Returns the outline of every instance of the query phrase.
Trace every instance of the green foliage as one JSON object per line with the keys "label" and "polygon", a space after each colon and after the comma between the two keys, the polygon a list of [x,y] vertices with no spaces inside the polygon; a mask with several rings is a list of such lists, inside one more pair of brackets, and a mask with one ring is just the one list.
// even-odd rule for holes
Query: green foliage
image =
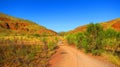
{"label": "green foliage", "polygon": [[[102,49],[103,42],[102,44],[103,34],[103,29],[101,25],[100,24],[96,24],[90,23],[92,24],[89,24],[85,33],[85,34],[87,38],[86,38],[88,43],[86,44],[90,47],[85,51],[89,52],[91,52],[95,55],[99,55],[101,53],[98,51]],[[88,50],[89,51],[87,51],[87,50]]]}
{"label": "green foliage", "polygon": [[40,36],[39,34],[33,34],[33,36],[37,37],[41,37]]}
{"label": "green foliage", "polygon": [[47,37],[43,37],[42,40],[43,43],[46,44],[47,44],[47,40],[48,42]]}
{"label": "green foliage", "polygon": [[118,32],[112,29],[107,29],[105,32],[105,34],[106,38],[105,36],[106,47],[108,47],[108,49],[114,49],[112,50],[113,52],[114,55],[116,50],[117,51],[119,47],[120,49],[120,32]]}
{"label": "green foliage", "polygon": [[56,44],[58,41],[58,37],[56,35],[55,40]]}
{"label": "green foliage", "polygon": [[51,41],[48,43],[48,46],[49,50],[54,50],[57,46],[57,44],[55,42]]}
{"label": "green foliage", "polygon": [[66,37],[67,40],[69,44],[73,44],[77,46],[76,47],[79,49],[84,48],[86,53],[90,52],[94,55],[101,55],[102,52],[107,51],[112,51],[113,54],[116,54],[116,51],[117,53],[120,47],[120,32],[118,32],[113,29],[111,29],[103,30],[103,28],[100,24],[96,24],[90,23],[92,24],[89,24],[86,30],[86,32],[81,33],[83,32],[81,32],[73,34],[68,34]]}
{"label": "green foliage", "polygon": [[78,32],[80,33],[75,34],[75,40],[74,40],[77,48],[79,49],[82,48],[83,44],[83,42],[82,44],[84,37],[85,39],[84,33]]}
{"label": "green foliage", "polygon": [[82,46],[85,50],[86,53],[90,52],[90,49],[88,43],[89,43],[87,37],[84,37],[82,40]]}
{"label": "green foliage", "polygon": [[70,34],[65,37],[67,40],[67,41],[70,45],[75,44],[76,37],[75,34]]}

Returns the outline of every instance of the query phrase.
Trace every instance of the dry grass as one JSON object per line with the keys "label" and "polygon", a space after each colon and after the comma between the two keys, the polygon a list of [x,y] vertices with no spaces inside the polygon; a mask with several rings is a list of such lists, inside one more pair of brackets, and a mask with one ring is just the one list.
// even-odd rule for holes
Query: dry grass
{"label": "dry grass", "polygon": [[[20,36],[14,37],[10,36],[12,37],[6,37],[0,38],[0,67],[39,67],[37,66],[42,67],[46,67],[48,64],[49,59],[54,52],[55,52],[55,48],[57,45],[57,41],[56,37],[46,37],[46,43],[45,43],[41,40],[45,37],[41,38],[31,38],[23,37],[21,38]],[[24,41],[27,41],[32,42],[30,43],[32,44],[30,44]],[[46,44],[47,46],[47,50],[44,45]],[[40,42],[42,43],[40,44],[41,43],[36,43],[37,41]],[[31,43],[33,42],[35,43]]]}
{"label": "dry grass", "polygon": [[102,55],[108,59],[108,60],[117,65],[120,67],[120,56],[114,55],[112,53],[104,52]]}

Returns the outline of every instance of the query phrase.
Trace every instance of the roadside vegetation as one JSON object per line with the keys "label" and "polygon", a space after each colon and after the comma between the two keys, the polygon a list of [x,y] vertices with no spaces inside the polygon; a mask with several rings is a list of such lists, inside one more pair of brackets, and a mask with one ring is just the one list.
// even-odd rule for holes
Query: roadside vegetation
{"label": "roadside vegetation", "polygon": [[51,30],[46,28],[46,27],[39,25],[34,22],[27,20],[10,16],[2,13],[0,13],[0,67],[38,67],[36,66],[42,67],[46,67],[48,64],[49,59],[54,52],[55,54],[55,48],[56,50],[58,38],[57,33]]}
{"label": "roadside vegetation", "polygon": [[7,37],[1,37],[0,40],[0,67],[39,67],[37,66],[42,67],[47,67],[48,65],[49,58],[55,53],[55,50],[57,46],[58,37],[57,36],[53,36],[39,37],[34,37],[14,36],[15,37],[9,36],[5,36]]}
{"label": "roadside vegetation", "polygon": [[94,24],[92,23],[88,25],[87,28],[85,32],[81,32],[73,34],[69,34],[64,37],[66,38],[68,43],[70,44],[74,44],[78,49],[85,49],[83,50],[87,53],[92,53],[94,55],[100,55],[104,56],[114,63],[120,66],[120,62],[119,64],[120,60],[120,32],[113,30],[115,29],[109,28],[105,30],[103,28],[100,24]]}

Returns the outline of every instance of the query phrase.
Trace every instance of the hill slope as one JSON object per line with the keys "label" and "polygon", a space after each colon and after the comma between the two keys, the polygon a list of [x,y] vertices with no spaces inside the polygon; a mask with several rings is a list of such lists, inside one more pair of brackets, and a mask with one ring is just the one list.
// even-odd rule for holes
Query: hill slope
{"label": "hill slope", "polygon": [[15,34],[20,35],[26,35],[27,34],[34,35],[38,34],[36,35],[57,35],[57,33],[51,30],[37,24],[31,21],[18,18],[16,18],[11,16],[5,15],[7,14],[0,13],[0,35],[17,35]]}
{"label": "hill slope", "polygon": [[[120,31],[120,18],[115,19],[110,21],[100,23],[103,27],[105,29],[112,28],[118,31]],[[69,33],[71,33],[82,32],[86,30],[87,25],[83,25],[85,26],[80,26],[76,28],[75,29],[68,32]]]}

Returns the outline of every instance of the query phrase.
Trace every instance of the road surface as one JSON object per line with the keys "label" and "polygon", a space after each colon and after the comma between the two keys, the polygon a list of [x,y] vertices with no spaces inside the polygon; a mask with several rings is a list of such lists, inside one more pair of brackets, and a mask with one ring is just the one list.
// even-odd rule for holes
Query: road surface
{"label": "road surface", "polygon": [[86,54],[75,48],[65,45],[61,45],[60,47],[59,45],[59,49],[57,51],[52,57],[49,63],[50,63],[49,67],[116,67],[116,66],[108,62],[105,62],[101,60],[97,59]]}

